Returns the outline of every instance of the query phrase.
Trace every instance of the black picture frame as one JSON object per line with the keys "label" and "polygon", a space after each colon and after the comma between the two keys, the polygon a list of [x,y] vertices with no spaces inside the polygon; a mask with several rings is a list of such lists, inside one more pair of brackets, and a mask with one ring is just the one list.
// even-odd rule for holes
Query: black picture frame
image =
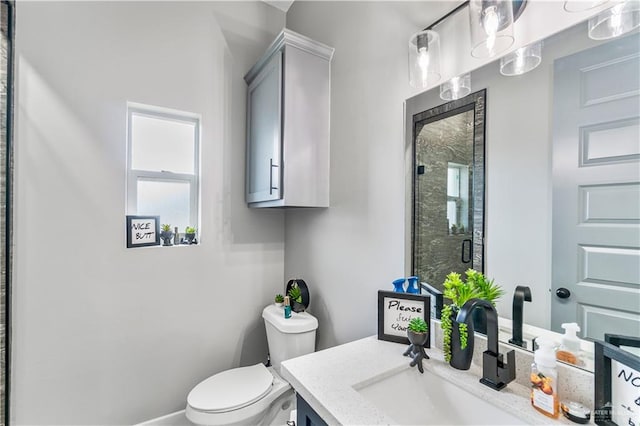
{"label": "black picture frame", "polygon": [[[627,426],[627,422],[623,425],[618,425],[613,419],[612,408],[616,406],[619,402],[613,401],[612,368],[612,360],[630,369],[640,372],[640,357],[632,353],[621,348],[620,346],[636,347],[640,347],[640,338],[636,337],[625,336],[609,334],[605,334],[605,342],[596,340],[594,343],[594,351],[595,369],[594,374],[595,384],[595,393],[594,402],[595,410],[594,421],[597,425],[606,426]],[[640,403],[635,409],[640,413]],[[640,381],[640,376],[634,379]],[[623,380],[628,376],[622,376]]]}
{"label": "black picture frame", "polygon": [[[126,228],[127,248],[133,248],[155,246],[160,246],[160,216],[148,216],[126,215]],[[144,235],[133,228],[138,226],[141,227],[140,231],[144,231]]]}
{"label": "black picture frame", "polygon": [[[405,325],[414,317],[422,317],[428,325],[427,333],[428,337],[427,342],[424,347],[430,348],[430,316],[430,309],[431,305],[430,296],[423,294],[403,293],[379,290],[378,293],[378,339],[398,343],[409,344]],[[391,305],[391,301],[399,303]],[[420,308],[420,312],[412,310]],[[402,306],[402,301],[406,302]]]}

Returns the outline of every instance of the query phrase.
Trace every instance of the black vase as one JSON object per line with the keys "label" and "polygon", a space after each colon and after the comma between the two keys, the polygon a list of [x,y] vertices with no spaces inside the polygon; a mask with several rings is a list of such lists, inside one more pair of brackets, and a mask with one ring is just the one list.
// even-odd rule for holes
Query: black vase
{"label": "black vase", "polygon": [[305,310],[305,305],[294,300],[293,302],[292,300],[292,304],[291,306],[293,311],[297,313],[304,312]]}
{"label": "black vase", "polygon": [[451,321],[452,325],[451,336],[451,356],[450,365],[456,369],[465,370],[469,370],[472,360],[474,348],[474,332],[473,325],[467,325],[467,345],[463,350],[461,347],[460,338],[459,323],[455,320],[455,316],[452,316]]}

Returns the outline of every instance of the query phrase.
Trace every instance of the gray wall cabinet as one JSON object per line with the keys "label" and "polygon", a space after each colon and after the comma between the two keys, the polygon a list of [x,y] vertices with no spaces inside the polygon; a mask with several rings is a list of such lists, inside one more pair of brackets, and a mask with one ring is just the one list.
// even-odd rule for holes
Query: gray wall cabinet
{"label": "gray wall cabinet", "polygon": [[334,49],[285,28],[267,50],[265,54],[250,70],[245,77],[248,87],[246,178],[246,200],[250,207],[329,207],[329,135],[330,107],[330,66]]}

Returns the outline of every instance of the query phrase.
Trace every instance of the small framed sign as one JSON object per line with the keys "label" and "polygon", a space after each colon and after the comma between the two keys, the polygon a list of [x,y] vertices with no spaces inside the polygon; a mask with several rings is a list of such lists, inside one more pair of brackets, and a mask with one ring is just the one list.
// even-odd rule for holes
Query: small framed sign
{"label": "small framed sign", "polygon": [[640,422],[640,357],[622,348],[640,348],[640,338],[605,334],[605,342],[594,341],[595,377],[595,414],[594,419],[596,424],[606,426],[626,426],[631,425],[638,426]]}
{"label": "small framed sign", "polygon": [[[380,290],[378,293],[378,339],[399,343],[408,344],[410,343],[407,337],[407,328],[411,319],[415,317],[420,317],[430,324],[430,295],[425,295],[404,293],[385,291]],[[430,348],[430,338],[428,338],[425,347]]]}
{"label": "small framed sign", "polygon": [[127,240],[127,248],[143,247],[160,245],[159,227],[160,217],[158,216],[139,216],[127,215],[126,218]]}

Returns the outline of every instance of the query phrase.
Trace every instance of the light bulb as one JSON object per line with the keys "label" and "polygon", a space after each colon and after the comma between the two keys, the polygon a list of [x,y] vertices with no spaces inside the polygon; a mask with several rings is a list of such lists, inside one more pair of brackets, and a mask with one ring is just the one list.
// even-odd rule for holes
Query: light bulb
{"label": "light bulb", "polygon": [[423,86],[427,86],[427,81],[429,64],[429,60],[430,60],[428,51],[426,47],[419,48],[418,60],[418,64],[420,68],[423,82]]}
{"label": "light bulb", "polygon": [[453,95],[453,99],[457,99],[457,96],[460,89],[460,78],[458,77],[453,77],[451,80],[451,88]]}
{"label": "light bulb", "polygon": [[483,13],[483,28],[487,35],[486,45],[489,51],[493,51],[495,44],[496,39],[496,35],[498,31],[500,20],[497,10],[497,6],[490,6],[485,9]]}
{"label": "light bulb", "polygon": [[611,17],[609,21],[609,28],[610,26],[612,36],[619,36],[622,31],[622,10],[624,6],[624,3],[621,3],[611,8]]}
{"label": "light bulb", "polygon": [[515,67],[517,70],[521,70],[524,66],[524,56],[523,54],[524,48],[520,48],[515,52],[516,56]]}

